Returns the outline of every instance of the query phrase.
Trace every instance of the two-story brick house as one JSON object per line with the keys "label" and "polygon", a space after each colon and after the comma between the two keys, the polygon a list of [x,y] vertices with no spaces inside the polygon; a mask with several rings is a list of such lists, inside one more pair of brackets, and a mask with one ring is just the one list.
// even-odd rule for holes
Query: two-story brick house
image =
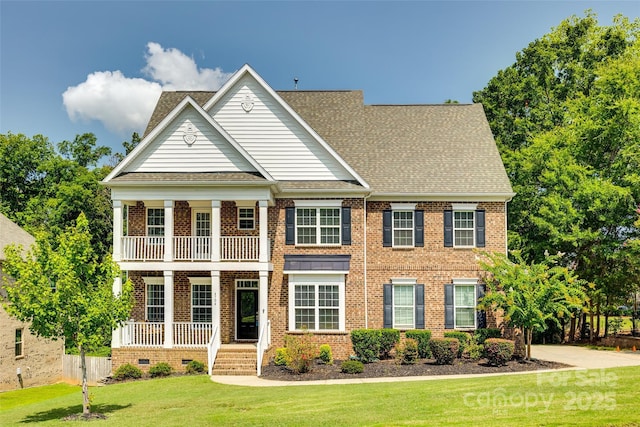
{"label": "two-story brick house", "polygon": [[[131,321],[113,334],[113,364],[170,362],[176,367],[190,359],[212,362],[221,344],[252,343],[260,365],[264,350],[282,345],[285,334],[311,331],[318,342],[331,344],[336,358],[346,358],[351,352],[349,332],[357,328],[431,329],[436,337],[448,329],[474,329],[483,325],[485,317],[474,308],[482,287],[474,248],[506,252],[506,203],[514,196],[481,105],[364,105],[362,91],[275,91],[250,67],[245,65],[217,92],[163,92],[140,144],[103,180],[112,192],[114,215],[113,257],[135,285],[136,302]],[[113,285],[116,293],[122,284],[119,280]]]}

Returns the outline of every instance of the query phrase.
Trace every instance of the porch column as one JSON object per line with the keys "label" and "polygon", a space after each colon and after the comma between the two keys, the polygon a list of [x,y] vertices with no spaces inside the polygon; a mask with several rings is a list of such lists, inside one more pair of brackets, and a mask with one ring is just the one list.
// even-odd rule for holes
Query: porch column
{"label": "porch column", "polygon": [[174,294],[173,271],[164,271],[164,348],[173,348],[173,317],[174,311]]}
{"label": "porch column", "polygon": [[173,261],[173,237],[174,229],[173,206],[173,200],[165,200],[164,203],[165,220],[164,231],[165,244],[164,259],[165,262],[169,262]]}
{"label": "porch column", "polygon": [[[211,309],[212,311],[212,321],[213,327],[220,327],[220,271],[211,271],[211,281],[212,303]],[[222,331],[218,330],[218,336],[219,338]]]}
{"label": "porch column", "polygon": [[220,240],[221,232],[221,202],[216,200],[212,200],[211,203],[211,255],[213,262],[219,262],[221,258],[221,238]]}
{"label": "porch column", "polygon": [[259,208],[259,262],[268,262],[268,208],[266,200],[261,200],[258,202]]}
{"label": "porch column", "polygon": [[122,200],[113,200],[113,261],[118,262],[122,260],[122,237],[123,233],[122,210]]}
{"label": "porch column", "polygon": [[[261,334],[262,328],[266,326],[268,318],[268,271],[264,270],[259,272],[259,330],[257,334]],[[258,336],[259,340],[262,337]]]}
{"label": "porch column", "polygon": [[[121,348],[121,333],[122,327],[118,327],[112,331],[112,335],[111,346],[113,348]],[[120,295],[122,291],[122,279],[120,275],[114,278],[113,287],[112,287],[114,296]],[[114,249],[115,251],[115,246]]]}

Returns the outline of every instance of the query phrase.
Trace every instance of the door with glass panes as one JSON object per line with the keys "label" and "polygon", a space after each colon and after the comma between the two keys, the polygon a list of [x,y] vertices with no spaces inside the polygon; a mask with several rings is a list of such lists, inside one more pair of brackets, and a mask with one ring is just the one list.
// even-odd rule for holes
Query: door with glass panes
{"label": "door with glass panes", "polygon": [[193,248],[193,258],[197,260],[207,260],[211,259],[211,211],[195,211],[194,215]]}

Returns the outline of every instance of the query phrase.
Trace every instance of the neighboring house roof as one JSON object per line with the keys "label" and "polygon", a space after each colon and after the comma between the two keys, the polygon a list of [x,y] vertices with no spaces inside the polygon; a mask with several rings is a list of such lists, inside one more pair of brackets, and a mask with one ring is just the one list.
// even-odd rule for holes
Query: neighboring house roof
{"label": "neighboring house roof", "polygon": [[[280,91],[274,92],[293,111],[365,181],[374,197],[404,196],[409,197],[420,195],[459,197],[495,197],[507,199],[514,195],[481,104],[406,105],[365,105],[362,91],[350,91]],[[188,97],[205,109],[221,97],[222,93],[197,91],[193,92],[162,92],[144,135],[149,135]],[[335,189],[354,186],[361,189],[365,189],[358,180],[346,181],[340,186],[320,181],[279,181],[278,186],[282,189]],[[138,179],[129,174],[128,178],[117,176],[111,178],[111,182]]]}
{"label": "neighboring house roof", "polygon": [[9,219],[4,215],[0,213],[0,263],[5,260],[4,250],[6,246],[13,244],[22,245],[25,250],[28,250],[30,246],[35,243],[35,238]]}

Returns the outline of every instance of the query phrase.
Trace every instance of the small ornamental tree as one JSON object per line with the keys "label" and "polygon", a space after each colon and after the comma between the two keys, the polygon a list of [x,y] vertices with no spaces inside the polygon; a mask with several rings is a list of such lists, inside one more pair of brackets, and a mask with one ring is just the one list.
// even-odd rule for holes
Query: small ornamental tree
{"label": "small ornamental tree", "polygon": [[547,321],[554,322],[561,328],[559,319],[572,317],[582,309],[586,297],[582,287],[582,281],[575,277],[569,269],[555,264],[557,257],[547,255],[544,263],[525,264],[519,252],[512,251],[515,262],[510,261],[503,253],[485,254],[485,259],[480,261],[481,268],[488,273],[485,278],[488,290],[478,306],[483,309],[501,309],[504,313],[504,319],[508,326],[522,328],[527,340],[526,360],[531,358],[531,344],[534,330],[542,333],[547,327]]}
{"label": "small ornamental tree", "polygon": [[6,283],[7,302],[4,306],[8,313],[21,321],[29,322],[31,331],[38,336],[54,339],[62,338],[77,345],[81,361],[82,373],[83,415],[88,416],[90,409],[85,358],[86,352],[94,350],[110,339],[112,331],[128,318],[133,304],[132,284],[128,281],[123,285],[121,295],[114,295],[112,289],[114,279],[119,273],[118,266],[109,258],[99,260],[91,244],[91,236],[88,231],[89,224],[84,214],[79,214],[75,227],[70,227],[57,238],[57,247],[52,247],[46,236],[38,236],[36,243],[24,257],[19,246],[12,245],[5,248],[6,260],[4,264],[5,272],[16,280],[13,284]]}

